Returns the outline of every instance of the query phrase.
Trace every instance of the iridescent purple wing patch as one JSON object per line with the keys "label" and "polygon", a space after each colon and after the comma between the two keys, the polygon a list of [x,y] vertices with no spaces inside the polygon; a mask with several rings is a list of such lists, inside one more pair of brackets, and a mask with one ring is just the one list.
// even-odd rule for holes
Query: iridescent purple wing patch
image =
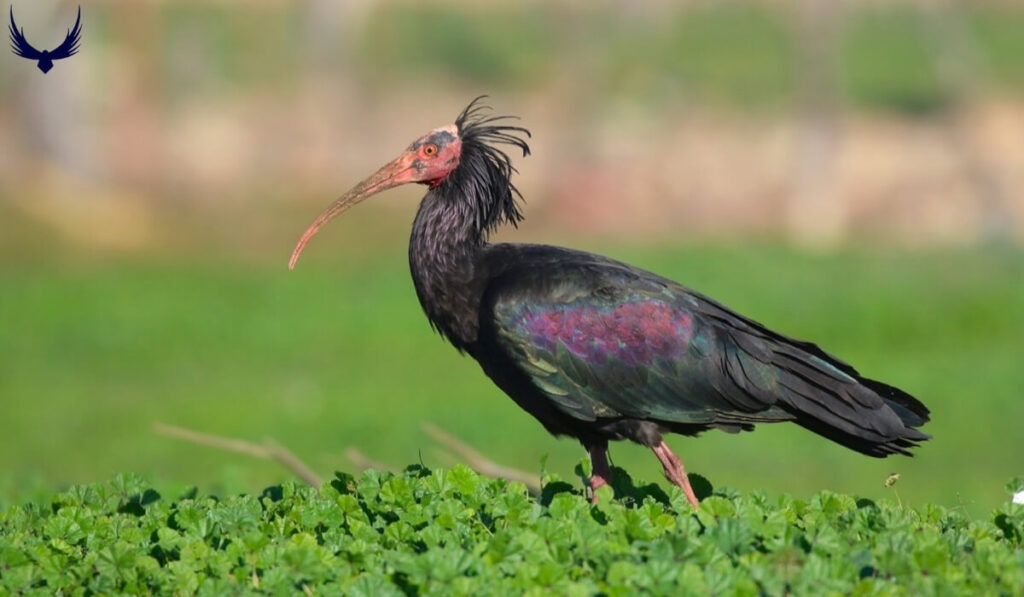
{"label": "iridescent purple wing patch", "polygon": [[613,359],[629,366],[649,366],[658,361],[673,360],[686,353],[693,329],[692,315],[663,301],[646,298],[609,306],[596,306],[584,303],[554,304],[525,307],[513,325],[518,336],[538,349],[555,354],[559,344],[588,364],[597,365]]}

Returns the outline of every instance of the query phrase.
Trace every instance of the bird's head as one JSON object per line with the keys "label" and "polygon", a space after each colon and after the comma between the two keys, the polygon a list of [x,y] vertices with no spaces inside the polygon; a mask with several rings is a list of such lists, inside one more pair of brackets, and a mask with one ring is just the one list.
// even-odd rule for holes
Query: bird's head
{"label": "bird's head", "polygon": [[288,268],[293,268],[307,243],[326,223],[356,204],[380,192],[403,184],[418,183],[447,192],[457,189],[463,190],[464,200],[477,204],[483,217],[478,219],[482,228],[491,229],[503,221],[517,222],[521,217],[515,202],[516,189],[508,180],[514,169],[508,156],[488,143],[504,143],[517,146],[528,156],[529,146],[515,133],[531,134],[522,127],[494,124],[510,117],[485,115],[488,107],[480,103],[482,96],[472,101],[454,123],[432,130],[415,141],[400,155],[351,189],[326,208],[303,233],[294,250]]}

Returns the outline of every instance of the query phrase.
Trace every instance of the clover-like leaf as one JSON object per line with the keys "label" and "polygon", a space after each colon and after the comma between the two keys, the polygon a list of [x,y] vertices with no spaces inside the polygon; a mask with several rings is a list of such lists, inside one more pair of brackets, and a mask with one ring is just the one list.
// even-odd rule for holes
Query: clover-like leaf
{"label": "clover-like leaf", "polygon": [[926,504],[908,508],[888,499],[872,501],[824,491],[807,501],[756,491],[719,490],[694,512],[674,486],[659,496],[651,484],[620,477],[618,499],[600,494],[597,508],[588,503],[579,483],[560,482],[548,474],[543,496],[531,497],[522,485],[487,479],[467,468],[427,470],[415,465],[398,475],[365,472],[357,480],[344,475],[316,490],[290,481],[257,494],[215,498],[196,491],[166,490],[127,474],[111,482],[77,486],[34,502],[0,510],[0,594],[159,594],[298,593],[358,595],[455,594],[589,595],[594,594],[887,594],[896,586],[909,594],[927,594],[940,584],[952,594],[969,594],[979,586],[998,594],[1017,594],[1024,582],[1020,553],[1024,538],[1024,506],[1005,502],[986,520],[975,520],[961,510]]}

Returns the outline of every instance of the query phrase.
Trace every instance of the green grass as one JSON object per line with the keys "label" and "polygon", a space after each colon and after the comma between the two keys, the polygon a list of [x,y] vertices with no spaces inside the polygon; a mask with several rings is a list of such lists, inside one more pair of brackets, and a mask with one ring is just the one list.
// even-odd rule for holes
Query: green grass
{"label": "green grass", "polygon": [[715,491],[694,511],[676,487],[665,493],[654,486],[638,486],[618,470],[611,487],[599,490],[600,504],[594,505],[555,476],[547,477],[540,496],[529,496],[522,485],[482,478],[465,467],[429,470],[416,464],[397,475],[369,471],[357,477],[341,474],[318,490],[290,482],[253,494],[213,496],[193,490],[159,488],[132,475],[118,475],[110,482],[79,486],[25,505],[0,510],[0,590],[7,594],[189,594],[430,595],[778,595],[845,594],[850,595],[1019,594],[1024,586],[1024,507],[1003,501],[995,512],[976,521],[958,511],[931,505],[914,508],[823,491],[806,500],[757,492]]}
{"label": "green grass", "polygon": [[425,5],[417,3],[385,4],[371,12],[364,29],[360,32],[356,64],[367,79],[386,79],[400,73],[426,79],[452,77],[492,86],[513,82],[526,85],[551,76],[553,64],[550,58],[560,34],[557,21],[546,14],[530,7],[511,4],[474,9],[469,5]]}
{"label": "green grass", "polygon": [[989,79],[1005,87],[1020,90],[1024,89],[1024,36],[1019,34],[1024,28],[1024,11],[1008,9],[1001,10],[979,11],[972,16],[971,29],[983,66]]}
{"label": "green grass", "polygon": [[764,105],[777,106],[792,96],[794,81],[792,64],[795,41],[780,13],[740,3],[710,6],[681,12],[672,18],[653,23],[648,20],[630,23],[621,19],[621,15],[607,15],[608,21],[602,24],[603,40],[591,39],[594,54],[601,45],[613,44],[605,68],[611,92],[621,97],[658,98],[674,91],[676,97],[661,97],[669,106],[680,98],[713,106],[724,101],[748,108]]}
{"label": "green grass", "polygon": [[[599,101],[629,100],[659,111],[684,105],[731,106],[749,110],[762,106],[791,110],[801,71],[798,2],[776,8],[763,2],[689,3],[665,10],[636,8],[600,3],[423,3],[400,0],[374,4],[364,15],[311,26],[309,12],[297,5],[267,5],[243,11],[224,5],[177,3],[164,5],[155,13],[156,41],[140,41],[138,58],[146,63],[171,105],[198,94],[217,95],[271,88],[288,92],[310,71],[329,73],[331,81],[351,71],[363,91],[415,94],[417,89],[443,87],[492,92],[572,89],[576,95],[567,95],[584,110]],[[911,114],[932,112],[947,106],[953,98],[940,81],[939,46],[925,8],[850,3],[836,29],[836,78],[841,99],[858,107]],[[976,2],[957,7],[958,28],[963,30],[971,70],[985,92],[1024,93],[1024,10],[1009,3]],[[96,43],[109,45],[117,15],[98,6],[93,12]]]}
{"label": "green grass", "polygon": [[853,102],[862,106],[880,106],[911,113],[924,113],[940,108],[949,102],[941,85],[937,68],[936,48],[925,36],[926,24],[922,18],[916,18],[913,10],[890,11],[869,11],[854,15],[844,23],[840,69],[840,78],[845,96]]}
{"label": "green grass", "polygon": [[[802,63],[797,9],[774,9],[755,2],[706,3],[664,12],[610,10],[598,4],[587,6],[497,4],[468,10],[462,5],[423,5],[401,1],[376,8],[355,40],[355,61],[366,84],[380,85],[411,80],[420,85],[462,83],[466,86],[521,90],[568,79],[576,89],[597,91],[599,97],[630,99],[666,110],[684,103],[750,108],[788,106],[796,96]],[[898,6],[852,6],[839,17],[835,33],[836,81],[841,100],[862,108],[922,115],[946,107],[953,98],[940,79],[940,45],[948,42],[934,37],[934,21],[925,10]],[[1024,45],[1019,34],[1024,14],[1019,8],[979,3],[956,9],[957,27],[963,30],[971,67],[985,90],[1019,94],[1024,88]]]}
{"label": "green grass", "polygon": [[[393,467],[420,460],[430,466],[450,464],[419,428],[427,420],[459,436],[500,462],[536,472],[545,453],[549,468],[566,476],[582,451],[573,441],[553,439],[490,383],[471,359],[460,356],[431,332],[415,299],[401,247],[374,258],[369,247],[330,261],[330,240],[291,274],[281,266],[191,261],[39,262],[0,268],[0,385],[4,414],[0,419],[0,465],[8,495],[19,487],[93,481],[126,470],[211,488],[258,489],[287,475],[273,464],[159,437],[150,428],[157,421],[258,441],[270,435],[291,448],[322,473],[353,468],[343,455],[349,445]],[[1018,252],[846,253],[816,257],[772,247],[735,249],[604,249],[608,253],[681,281],[785,333],[814,340],[871,376],[899,385],[922,399],[933,410],[932,440],[913,458],[870,459],[841,448],[790,424],[762,427],[753,433],[669,439],[690,469],[744,491],[791,492],[804,497],[823,488],[875,498],[892,493],[881,485],[890,472],[902,473],[896,490],[904,501],[962,506],[972,513],[986,513],[1002,498],[1005,479],[1021,473],[1024,372],[1020,352],[1024,328],[1024,262]],[[655,457],[637,446],[614,444],[612,460],[643,479],[661,477]]]}

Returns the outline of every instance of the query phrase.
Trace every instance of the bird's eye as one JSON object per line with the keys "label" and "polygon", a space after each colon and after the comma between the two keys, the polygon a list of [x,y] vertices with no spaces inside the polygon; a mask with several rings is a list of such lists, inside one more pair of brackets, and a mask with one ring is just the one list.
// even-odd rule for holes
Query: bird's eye
{"label": "bird's eye", "polygon": [[438,150],[437,146],[433,144],[428,144],[423,147],[423,151],[426,156],[433,156],[437,154]]}

